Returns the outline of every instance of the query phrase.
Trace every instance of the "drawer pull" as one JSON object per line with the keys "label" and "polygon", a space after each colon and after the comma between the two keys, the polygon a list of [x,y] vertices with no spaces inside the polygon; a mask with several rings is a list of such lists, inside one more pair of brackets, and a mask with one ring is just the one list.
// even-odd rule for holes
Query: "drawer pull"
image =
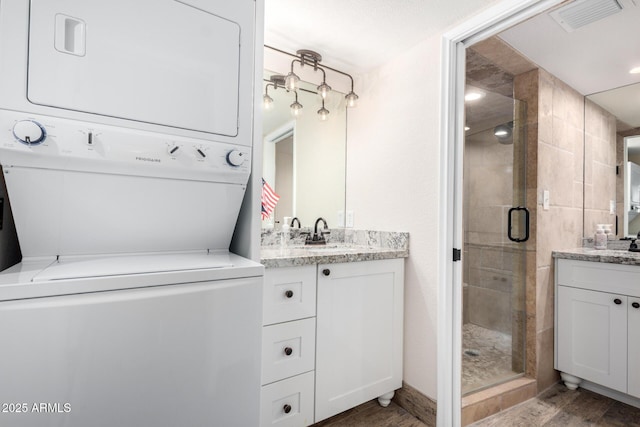
{"label": "drawer pull", "polygon": [[329,276],[330,274],[330,270],[328,269],[323,269],[322,273],[324,274],[322,275]]}
{"label": "drawer pull", "polygon": [[640,303],[636,302],[633,302],[632,305],[632,307],[637,309],[640,308]]}
{"label": "drawer pull", "polygon": [[618,298],[616,298],[615,300],[614,298],[614,303],[617,305],[619,305],[623,302]]}
{"label": "drawer pull", "polygon": [[286,347],[284,350],[284,352],[286,356],[289,356],[293,353],[293,349],[290,347]]}
{"label": "drawer pull", "polygon": [[291,405],[287,404],[285,404],[283,408],[284,413],[288,414],[290,413],[292,409]]}
{"label": "drawer pull", "polygon": [[291,290],[287,290],[285,293],[285,296],[288,298],[292,298],[294,294],[295,293]]}

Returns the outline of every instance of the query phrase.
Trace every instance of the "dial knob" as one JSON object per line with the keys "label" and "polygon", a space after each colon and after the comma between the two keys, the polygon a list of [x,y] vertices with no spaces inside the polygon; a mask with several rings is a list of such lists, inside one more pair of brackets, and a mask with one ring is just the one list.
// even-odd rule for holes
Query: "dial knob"
{"label": "dial knob", "polygon": [[13,133],[16,138],[22,143],[28,145],[37,145],[43,142],[46,136],[46,133],[43,127],[38,123],[34,121],[30,120],[23,120],[16,123],[13,128]]}
{"label": "dial knob", "polygon": [[196,150],[196,155],[199,159],[203,159],[207,157],[206,153],[202,150],[202,149],[198,148]]}
{"label": "dial knob", "polygon": [[168,152],[171,156],[175,157],[180,154],[180,146],[176,145],[172,145],[168,147]]}
{"label": "dial knob", "polygon": [[229,165],[237,167],[242,165],[244,162],[246,158],[246,154],[238,150],[232,150],[227,153],[226,159]]}

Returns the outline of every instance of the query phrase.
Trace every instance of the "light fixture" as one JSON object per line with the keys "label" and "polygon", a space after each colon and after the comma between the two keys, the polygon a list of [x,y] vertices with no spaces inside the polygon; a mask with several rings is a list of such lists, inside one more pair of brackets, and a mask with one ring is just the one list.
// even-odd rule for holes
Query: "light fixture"
{"label": "light fixture", "polygon": [[631,74],[640,74],[640,66],[632,68],[629,72]]}
{"label": "light fixture", "polygon": [[302,113],[303,105],[298,102],[298,96],[296,91],[294,91],[295,97],[295,101],[290,105],[291,113],[296,118],[302,115]]}
{"label": "light fixture", "polygon": [[467,131],[471,130],[470,129],[470,127],[469,126],[465,126],[464,130]]}
{"label": "light fixture", "polygon": [[269,82],[265,87],[265,93],[263,96],[263,108],[268,111],[274,108],[274,101],[272,97],[268,95],[269,86],[276,90],[280,87],[284,87],[285,81],[285,77],[282,75],[271,75]]}
{"label": "light fixture", "polygon": [[[300,87],[300,78],[296,73],[294,68],[295,64],[299,64],[300,69],[306,66],[311,66],[313,70],[322,72],[322,79],[320,83],[317,87],[317,92],[322,102],[322,106],[317,112],[320,120],[327,120],[330,112],[325,106],[324,101],[328,98],[332,88],[327,82],[327,70],[346,76],[350,79],[351,85],[351,89],[345,96],[346,106],[352,108],[356,106],[359,97],[354,91],[354,81],[352,76],[339,70],[320,64],[322,57],[319,53],[311,50],[303,49],[297,51],[296,55],[265,45],[265,47],[290,56],[295,57],[291,62],[289,71],[286,76],[282,75],[272,76],[270,80],[270,84],[266,85],[263,100],[263,105],[266,110],[270,109],[273,104],[273,100],[268,94],[268,88],[273,86],[275,90],[279,87],[284,87],[287,91],[295,93],[296,97],[295,102],[290,105],[292,113],[296,117],[302,114],[302,105],[297,98],[297,90],[309,91]],[[274,77],[278,77],[278,81],[274,83]]]}
{"label": "light fixture", "polygon": [[513,121],[507,123],[498,125],[494,129],[494,134],[498,140],[499,143],[506,145],[514,143],[513,142],[512,138]]}
{"label": "light fixture", "polygon": [[[271,110],[273,107],[273,98],[272,98],[267,94],[269,93],[265,93],[265,94],[263,97],[263,106],[265,110]],[[265,90],[266,91],[267,91],[266,87]]]}
{"label": "light fixture", "polygon": [[466,93],[464,98],[466,102],[467,101],[474,101],[480,99],[484,97],[484,93],[476,91],[471,91]]}
{"label": "light fixture", "polygon": [[[345,98],[347,102],[347,106],[352,108],[357,106],[358,95],[353,92],[353,90],[351,90],[345,97]],[[353,86],[353,82],[352,80],[352,84]]]}
{"label": "light fixture", "polygon": [[326,121],[328,118],[330,113],[329,110],[326,109],[324,103],[324,98],[322,101],[322,107],[317,112],[321,121]]}

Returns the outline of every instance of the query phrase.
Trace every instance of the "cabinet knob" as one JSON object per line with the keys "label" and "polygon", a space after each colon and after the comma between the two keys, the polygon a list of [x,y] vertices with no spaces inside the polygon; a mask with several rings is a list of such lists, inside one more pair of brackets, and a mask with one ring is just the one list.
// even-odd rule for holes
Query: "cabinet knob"
{"label": "cabinet knob", "polygon": [[286,347],[284,350],[284,352],[286,356],[289,356],[293,353],[293,349],[290,347]]}
{"label": "cabinet knob", "polygon": [[640,303],[636,302],[633,302],[632,305],[632,307],[637,309],[640,308]]}
{"label": "cabinet knob", "polygon": [[616,298],[615,300],[614,298],[614,303],[617,305],[619,305],[623,302],[618,298]]}
{"label": "cabinet knob", "polygon": [[283,411],[287,414],[290,413],[292,409],[291,405],[287,404],[286,403],[283,407]]}
{"label": "cabinet knob", "polygon": [[324,274],[322,275],[329,276],[330,274],[330,270],[328,269],[323,269],[322,273]]}
{"label": "cabinet knob", "polygon": [[285,293],[285,296],[288,298],[292,298],[294,294],[295,293],[291,290],[287,290]]}

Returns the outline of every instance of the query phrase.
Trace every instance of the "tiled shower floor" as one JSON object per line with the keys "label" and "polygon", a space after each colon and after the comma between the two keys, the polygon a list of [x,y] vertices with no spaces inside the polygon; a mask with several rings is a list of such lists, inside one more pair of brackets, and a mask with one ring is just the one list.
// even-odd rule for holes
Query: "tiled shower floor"
{"label": "tiled shower floor", "polygon": [[462,345],[463,349],[462,366],[462,393],[465,394],[504,382],[520,375],[512,370],[511,351],[511,336],[500,332],[490,330],[473,324],[468,323],[463,325],[463,340]]}

